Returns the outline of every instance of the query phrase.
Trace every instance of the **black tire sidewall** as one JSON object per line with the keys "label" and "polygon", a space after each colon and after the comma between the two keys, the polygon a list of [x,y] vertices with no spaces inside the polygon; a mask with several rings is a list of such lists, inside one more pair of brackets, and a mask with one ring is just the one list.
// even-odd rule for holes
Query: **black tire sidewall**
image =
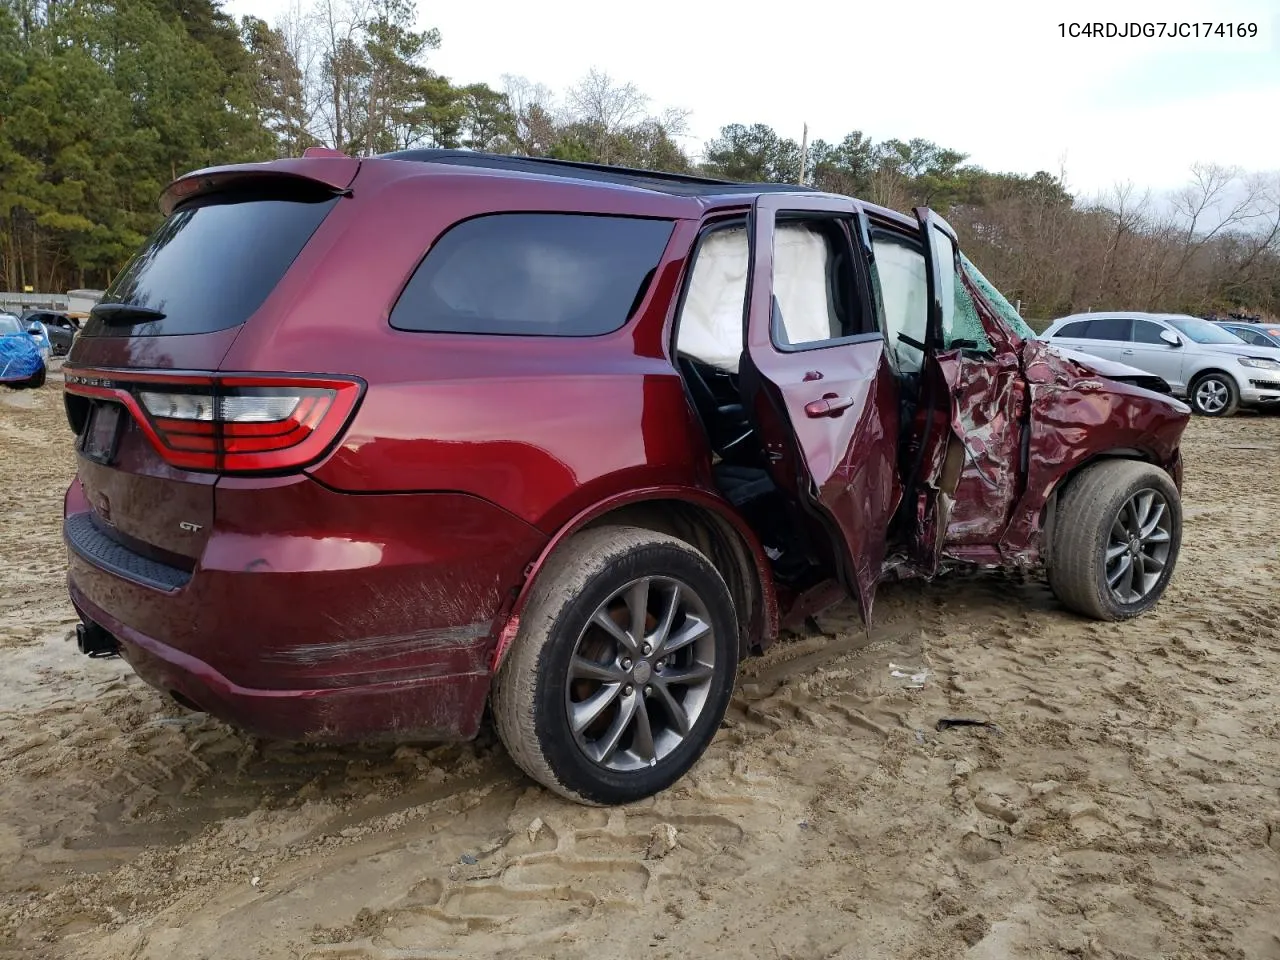
{"label": "black tire sidewall", "polygon": [[[591,802],[609,804],[631,802],[664,790],[686,773],[713,740],[734,688],[738,655],[737,626],[732,601],[726,585],[708,561],[673,545],[658,543],[639,547],[608,562],[557,614],[535,671],[535,736],[548,765],[562,785]],[[582,752],[573,735],[564,706],[570,660],[583,627],[596,609],[625,583],[647,576],[660,576],[678,580],[696,592],[706,606],[716,640],[716,667],[708,700],[683,744],[652,768],[632,772],[613,771],[596,764]]]}
{"label": "black tire sidewall", "polygon": [[[1150,610],[1159,602],[1172,576],[1180,551],[1182,528],[1182,514],[1180,498],[1176,487],[1166,473],[1152,466],[1149,472],[1127,485],[1122,492],[1113,496],[1107,510],[1103,513],[1101,527],[1097,536],[1096,584],[1102,604],[1110,610],[1116,619],[1130,619]],[[1139,492],[1147,489],[1160,492],[1172,517],[1169,558],[1158,580],[1148,594],[1136,602],[1127,604],[1119,602],[1112,593],[1106,579],[1105,551],[1109,542],[1109,531],[1123,506]]]}
{"label": "black tire sidewall", "polygon": [[[1209,417],[1222,417],[1232,415],[1239,406],[1239,390],[1235,382],[1228,374],[1209,373],[1197,377],[1192,383],[1188,392],[1191,407],[1197,415]],[[1227,388],[1229,397],[1227,405],[1221,410],[1216,412],[1210,412],[1202,409],[1197,401],[1196,394],[1200,387],[1208,380],[1215,380],[1224,384]]]}

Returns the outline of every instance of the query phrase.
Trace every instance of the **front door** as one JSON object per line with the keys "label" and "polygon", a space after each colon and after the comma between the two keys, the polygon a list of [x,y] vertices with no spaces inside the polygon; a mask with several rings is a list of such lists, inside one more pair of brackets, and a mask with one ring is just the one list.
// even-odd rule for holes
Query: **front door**
{"label": "front door", "polygon": [[868,236],[865,217],[858,203],[844,198],[770,193],[757,199],[752,216],[752,265],[741,381],[746,404],[763,440],[776,484],[804,507],[813,527],[829,542],[845,588],[857,597],[864,618],[869,625],[876,583],[881,572],[889,523],[902,494],[897,469],[898,393],[872,306],[867,272]]}
{"label": "front door", "polygon": [[938,215],[922,207],[916,211],[927,269],[927,322],[920,380],[920,398],[910,446],[914,453],[906,469],[914,558],[922,573],[935,573],[944,554],[977,562],[997,562],[996,546],[1021,493],[1026,471],[1029,409],[1018,344],[966,272],[952,228]]}
{"label": "front door", "polygon": [[1115,358],[1120,362],[1163,378],[1177,392],[1185,391],[1186,383],[1183,374],[1183,361],[1186,351],[1181,344],[1167,341],[1163,338],[1174,331],[1154,321],[1135,318],[1132,322],[1131,342],[1126,344]]}

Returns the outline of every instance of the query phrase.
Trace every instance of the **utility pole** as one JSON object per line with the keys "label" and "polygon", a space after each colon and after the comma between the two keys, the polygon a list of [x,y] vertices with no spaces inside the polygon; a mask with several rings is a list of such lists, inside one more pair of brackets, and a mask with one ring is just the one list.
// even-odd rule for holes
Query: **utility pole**
{"label": "utility pole", "polygon": [[803,186],[805,180],[807,161],[807,121],[803,126],[800,163],[800,171],[798,183]]}

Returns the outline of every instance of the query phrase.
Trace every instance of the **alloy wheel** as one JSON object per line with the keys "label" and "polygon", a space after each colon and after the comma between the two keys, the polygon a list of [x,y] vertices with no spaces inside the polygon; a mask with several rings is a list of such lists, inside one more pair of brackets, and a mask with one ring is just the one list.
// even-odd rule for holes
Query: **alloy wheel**
{"label": "alloy wheel", "polygon": [[1168,562],[1171,548],[1171,512],[1162,492],[1143,488],[1132,495],[1121,508],[1112,525],[1105,550],[1104,563],[1105,575],[1109,589],[1118,601],[1125,604],[1138,603],[1155,588]]}
{"label": "alloy wheel", "polygon": [[716,667],[715,638],[705,603],[688,585],[666,577],[645,577],[626,584],[599,605],[577,640],[569,666],[565,698],[566,715],[576,744],[589,759],[609,770],[624,772],[654,766],[682,744],[708,703]]}
{"label": "alloy wheel", "polygon": [[1228,386],[1219,379],[1210,377],[1201,382],[1195,391],[1195,401],[1200,410],[1207,414],[1218,414],[1229,404],[1230,394]]}

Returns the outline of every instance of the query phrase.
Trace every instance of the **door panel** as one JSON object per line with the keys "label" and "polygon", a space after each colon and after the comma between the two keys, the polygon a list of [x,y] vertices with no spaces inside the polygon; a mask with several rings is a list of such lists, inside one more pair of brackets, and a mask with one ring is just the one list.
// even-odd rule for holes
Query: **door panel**
{"label": "door panel", "polygon": [[1185,348],[1173,346],[1159,339],[1160,333],[1167,328],[1151,321],[1135,319],[1133,323],[1132,342],[1124,344],[1115,359],[1121,362],[1164,378],[1177,393],[1185,389],[1185,379],[1182,372]]}
{"label": "door panel", "polygon": [[935,573],[945,550],[975,555],[979,547],[995,548],[1020,492],[1026,469],[1021,460],[1026,426],[1026,389],[1016,344],[964,277],[953,230],[933,212],[920,207],[916,213],[925,245],[929,284],[927,342],[919,431],[916,442],[922,451],[908,491],[916,500],[914,543],[915,560],[925,574]]}
{"label": "door panel", "polygon": [[[902,495],[897,471],[898,395],[881,335],[874,330],[861,247],[867,236],[860,206],[842,198],[769,195],[755,201],[752,230],[752,276],[748,311],[743,383],[748,406],[764,442],[776,483],[800,502],[832,543],[846,588],[856,595],[865,620],[870,623],[875,588],[882,569],[888,525]],[[806,224],[825,239],[822,251],[810,238],[796,241],[797,224]]]}

